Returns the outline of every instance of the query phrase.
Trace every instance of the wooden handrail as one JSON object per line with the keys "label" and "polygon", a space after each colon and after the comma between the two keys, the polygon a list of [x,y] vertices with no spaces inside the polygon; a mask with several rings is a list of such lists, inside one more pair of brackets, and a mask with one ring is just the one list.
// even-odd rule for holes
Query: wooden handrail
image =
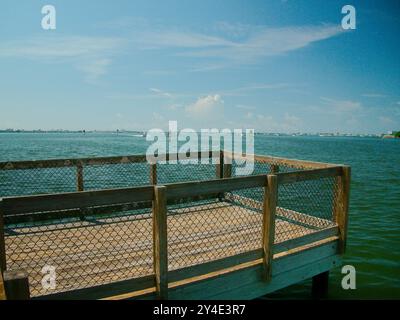
{"label": "wooden handrail", "polygon": [[304,181],[310,180],[314,180],[322,178],[335,177],[342,175],[342,167],[338,166],[334,166],[336,167],[331,167],[305,170],[290,172],[280,173],[276,173],[278,180],[278,184],[285,184]]}
{"label": "wooden handrail", "polygon": [[187,182],[166,184],[168,197],[170,199],[175,198],[183,198],[204,195],[225,192],[229,191],[249,188],[262,187],[266,185],[266,175],[256,175],[252,176],[247,176],[227,178],[211,180],[201,181]]}
{"label": "wooden handrail", "polygon": [[3,209],[4,215],[18,215],[30,213],[74,209],[85,207],[107,206],[108,205],[137,202],[153,200],[153,186],[145,186],[141,187],[112,189],[92,191],[86,191],[66,193],[10,197],[2,198]]}
{"label": "wooden handrail", "polygon": [[[147,162],[146,155],[139,155],[118,156],[104,157],[83,158],[63,159],[34,160],[24,161],[12,161],[0,162],[0,170],[21,170],[25,169],[48,168],[73,167],[79,165],[83,166],[92,165],[122,164],[127,163],[143,163]],[[214,158],[219,157],[220,151],[198,151],[200,152],[190,153],[191,159],[195,159]],[[184,153],[179,153],[175,154],[161,154],[157,157],[159,161],[168,161],[172,156],[177,157],[183,157],[188,155]]]}
{"label": "wooden handrail", "polygon": [[252,160],[259,163],[266,163],[286,166],[294,168],[314,169],[332,167],[343,166],[340,164],[335,164],[319,162],[302,160],[277,157],[264,155],[248,154],[244,154],[236,153],[228,151],[224,151],[224,156],[233,159],[237,158],[242,159]]}

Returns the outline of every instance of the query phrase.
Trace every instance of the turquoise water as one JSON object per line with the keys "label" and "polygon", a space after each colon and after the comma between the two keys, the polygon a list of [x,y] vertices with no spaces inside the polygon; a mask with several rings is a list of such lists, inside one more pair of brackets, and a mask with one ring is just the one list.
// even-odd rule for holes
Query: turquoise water
{"label": "turquoise water", "polygon": [[[340,285],[342,276],[338,268],[331,273],[329,298],[400,298],[400,170],[398,161],[400,154],[400,140],[386,140],[371,138],[325,137],[281,137],[255,136],[255,153],[266,154],[283,157],[346,164],[352,166],[352,176],[348,243],[348,249],[343,263],[353,265],[357,272],[357,290],[343,290]],[[31,134],[27,133],[0,133],[0,161],[103,156],[145,153],[148,145],[144,138],[136,137],[131,134],[89,133],[88,134],[66,133]],[[272,298],[310,298],[310,280],[305,282],[282,290],[268,297]]]}

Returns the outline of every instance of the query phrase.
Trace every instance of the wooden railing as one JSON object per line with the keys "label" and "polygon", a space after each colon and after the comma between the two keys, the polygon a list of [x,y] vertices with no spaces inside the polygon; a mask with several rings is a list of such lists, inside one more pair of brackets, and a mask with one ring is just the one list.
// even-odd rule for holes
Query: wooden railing
{"label": "wooden railing", "polygon": [[[307,243],[338,235],[340,252],[344,253],[346,243],[350,178],[350,167],[300,161],[275,158],[255,156],[256,161],[273,161],[275,173],[240,177],[230,177],[231,166],[222,161],[216,166],[216,180],[176,183],[157,186],[157,164],[151,164],[149,186],[93,191],[83,191],[83,182],[82,165],[121,163],[121,161],[145,162],[144,156],[131,156],[127,157],[114,157],[94,159],[33,161],[13,163],[9,165],[0,164],[0,169],[22,169],[55,166],[77,166],[78,192],[3,198],[0,202],[0,265],[3,272],[7,270],[6,252],[4,232],[4,218],[12,217],[18,220],[19,216],[42,214],[40,219],[44,219],[46,212],[49,219],[62,215],[72,214],[74,209],[82,213],[82,208],[92,208],[115,207],[117,211],[121,205],[138,202],[151,204],[153,213],[153,250],[154,276],[141,279],[136,287],[131,288],[137,290],[154,286],[156,295],[164,299],[168,297],[168,284],[178,285],[187,279],[250,262],[260,260],[264,267],[264,281],[270,281],[272,273],[272,260],[275,255]],[[167,206],[168,201],[212,195],[220,195],[226,192],[255,187],[263,188],[262,214],[263,218],[260,248],[237,255],[173,271],[168,270]],[[289,240],[274,246],[275,220],[278,197],[278,186],[296,182],[317,179],[326,177],[336,177],[339,191],[334,202],[334,220],[338,225],[297,239]],[[311,169],[279,174],[279,163],[290,165],[306,166]],[[222,153],[208,153],[209,157],[220,156],[222,160],[226,154]],[[198,153],[199,157],[205,155]],[[102,285],[105,289],[108,285]]]}

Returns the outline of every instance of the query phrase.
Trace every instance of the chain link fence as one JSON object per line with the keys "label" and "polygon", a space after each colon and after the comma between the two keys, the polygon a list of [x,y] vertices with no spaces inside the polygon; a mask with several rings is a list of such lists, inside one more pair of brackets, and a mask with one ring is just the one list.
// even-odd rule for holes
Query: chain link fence
{"label": "chain link fence", "polygon": [[[153,274],[153,231],[151,203],[125,203],[103,208],[81,208],[63,212],[49,212],[19,216],[4,216],[5,228],[6,258],[8,269],[23,269],[28,270],[32,296],[79,289]],[[167,214],[169,270],[174,270],[223,258],[258,249],[262,242],[262,222],[264,187],[257,187],[231,191],[196,199],[187,199],[167,203]],[[192,164],[157,164],[156,175],[151,175],[151,165],[144,161],[125,161],[121,163],[83,164],[81,172],[76,165],[62,167],[0,170],[0,197],[68,192],[90,190],[110,189],[148,185],[156,182],[160,185],[179,182],[212,180],[219,178],[219,168],[215,162]],[[278,205],[276,214],[275,243],[299,237],[334,225],[334,204],[338,192],[336,178],[330,177],[278,185]],[[301,165],[255,160],[253,169],[244,174],[259,175],[300,171],[306,168]],[[44,274],[42,268],[47,265],[56,267],[56,289],[49,292],[42,284]],[[233,162],[231,167],[224,165],[223,177],[237,177],[236,169],[241,166]]]}

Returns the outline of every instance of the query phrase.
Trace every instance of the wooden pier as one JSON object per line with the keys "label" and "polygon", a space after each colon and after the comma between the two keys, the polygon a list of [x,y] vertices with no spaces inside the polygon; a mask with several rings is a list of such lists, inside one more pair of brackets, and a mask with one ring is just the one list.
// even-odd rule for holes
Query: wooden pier
{"label": "wooden pier", "polygon": [[[248,176],[236,176],[230,160],[236,156],[230,152],[196,153],[196,158],[218,159],[217,164],[212,164],[213,178],[159,184],[164,164],[149,164],[142,176],[149,180],[145,185],[109,189],[85,190],[85,169],[90,166],[146,163],[143,156],[0,163],[0,172],[72,167],[76,167],[76,191],[2,197],[0,204],[0,265],[5,280],[9,273],[21,270],[26,273],[31,298],[37,299],[253,299],[314,276],[314,286],[326,281],[326,272],[340,264],[340,256],[344,253],[346,242],[350,177],[350,168],[346,166],[269,157],[247,155],[247,159],[258,164],[256,172]],[[56,287],[51,289],[43,286],[43,266],[54,266],[56,273]],[[14,289],[10,289],[9,296],[17,296]],[[166,154],[167,164],[171,156]]]}

